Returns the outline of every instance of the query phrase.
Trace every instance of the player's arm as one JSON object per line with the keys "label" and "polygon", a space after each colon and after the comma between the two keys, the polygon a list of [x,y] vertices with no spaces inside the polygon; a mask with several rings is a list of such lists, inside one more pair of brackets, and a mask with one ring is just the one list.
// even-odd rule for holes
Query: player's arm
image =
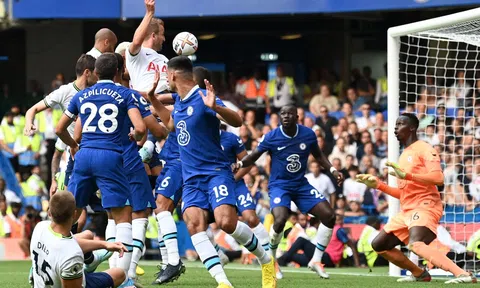
{"label": "player's arm", "polygon": [[173,120],[171,116],[171,112],[159,99],[155,97],[154,92],[156,87],[157,87],[160,76],[158,70],[155,74],[155,79],[152,87],[149,92],[148,90],[147,97],[147,98],[153,107],[155,111],[154,110],[155,113],[161,120],[165,125],[169,131],[173,131],[174,129],[174,125]]}
{"label": "player's arm", "polygon": [[341,173],[332,166],[330,162],[326,156],[320,149],[315,139],[315,143],[312,146],[310,153],[311,151],[311,153],[322,167],[332,173],[336,180],[338,185],[341,185],[344,179],[343,174]]}
{"label": "player's arm", "polygon": [[199,92],[202,97],[204,104],[216,113],[217,118],[221,120],[234,127],[240,127],[242,124],[242,120],[240,116],[234,111],[224,106],[222,101],[217,99],[212,84],[205,78],[205,82],[207,94],[205,96],[201,90]]}
{"label": "player's arm", "polygon": [[126,247],[120,242],[115,242],[113,243],[100,240],[84,239],[75,237],[75,239],[78,243],[84,254],[85,253],[91,252],[93,251],[103,249],[113,252],[118,252],[121,258],[122,255],[123,257],[123,253],[128,251]]}
{"label": "player's arm", "polygon": [[259,158],[265,151],[262,151],[258,149],[258,146],[254,151],[249,154],[248,154],[242,158],[242,160],[236,163],[235,166],[235,171],[237,171],[242,168],[246,168],[252,166]]}
{"label": "player's arm", "polygon": [[45,102],[45,100],[38,101],[35,105],[28,109],[25,115],[25,120],[24,135],[27,136],[32,136],[36,130],[37,129],[34,124],[34,122],[36,114],[47,109],[48,108]]}
{"label": "player's arm", "polygon": [[142,21],[136,30],[132,41],[128,48],[130,55],[134,56],[138,54],[145,39],[147,35],[149,25],[154,16],[155,10],[155,0],[145,0],[146,13]]}
{"label": "player's arm", "polygon": [[81,120],[82,119],[78,118],[75,124],[74,130],[74,134],[73,139],[78,143],[80,143],[82,138],[82,127]]}
{"label": "player's arm", "polygon": [[[247,174],[249,173],[249,172],[252,168],[252,166],[247,166],[249,167],[244,167],[239,169],[234,176],[236,182],[237,181],[241,179]],[[248,154],[246,150],[243,150],[243,151],[237,154],[237,159],[240,161],[245,158]]]}
{"label": "player's arm", "polygon": [[60,119],[55,129],[55,132],[57,135],[63,142],[74,150],[78,148],[78,144],[75,141],[70,135],[67,130],[67,127],[72,123],[75,116],[74,114],[67,110],[65,110],[65,112]]}
{"label": "player's arm", "polygon": [[72,258],[62,259],[61,263],[59,268],[62,287],[67,288],[82,288],[83,284],[83,276],[84,278],[83,269],[83,257],[80,255],[74,255]]}
{"label": "player's arm", "polygon": [[136,108],[132,108],[128,110],[128,115],[134,127],[134,138],[136,141],[140,141],[144,136],[146,133],[146,127],[142,117],[139,110]]}
{"label": "player's arm", "polygon": [[54,196],[53,195],[56,191],[58,187],[58,184],[56,180],[56,175],[59,171],[59,168],[63,152],[55,148],[55,149],[51,162],[51,175],[52,175],[50,191],[50,196]]}
{"label": "player's arm", "polygon": [[160,140],[166,137],[168,134],[167,128],[162,124],[158,122],[156,118],[152,115],[146,116],[148,117],[143,118],[147,128],[150,130],[154,137]]}
{"label": "player's arm", "polygon": [[64,288],[82,288],[83,282],[83,275],[78,278],[74,279],[67,279],[61,278],[62,286]]}
{"label": "player's arm", "polygon": [[[166,93],[162,94],[155,94],[154,97],[164,104],[174,104],[174,99],[172,95],[172,93]],[[148,92],[142,92],[138,91],[145,99],[149,99],[148,94]],[[156,88],[156,87],[157,86],[153,87]]]}

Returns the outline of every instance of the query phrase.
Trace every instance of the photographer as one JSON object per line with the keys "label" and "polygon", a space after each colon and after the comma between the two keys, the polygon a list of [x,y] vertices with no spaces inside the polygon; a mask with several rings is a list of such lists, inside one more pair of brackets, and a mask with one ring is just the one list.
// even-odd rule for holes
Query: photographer
{"label": "photographer", "polygon": [[30,254],[30,243],[33,231],[37,223],[38,223],[42,220],[37,210],[36,210],[31,206],[27,206],[25,209],[25,215],[21,216],[23,225],[22,234],[22,238],[19,242],[20,247],[25,254],[25,257],[28,257]]}

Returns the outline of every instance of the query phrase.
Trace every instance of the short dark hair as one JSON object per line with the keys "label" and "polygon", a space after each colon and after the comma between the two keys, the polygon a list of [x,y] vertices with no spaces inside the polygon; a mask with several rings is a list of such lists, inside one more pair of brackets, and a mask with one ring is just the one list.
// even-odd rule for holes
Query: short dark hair
{"label": "short dark hair", "polygon": [[84,54],[83,53],[77,61],[75,68],[75,72],[77,76],[81,76],[84,72],[85,70],[89,70],[93,72],[95,68],[95,64],[96,60],[93,56]]}
{"label": "short dark hair", "polygon": [[76,210],[75,199],[71,193],[67,191],[59,191],[53,195],[50,200],[49,205],[49,211],[52,219],[54,223],[59,224],[64,224],[68,223],[68,221],[72,219],[75,211]]}
{"label": "short dark hair", "polygon": [[409,119],[409,124],[415,128],[416,129],[418,129],[419,125],[419,120],[415,114],[411,113],[404,113],[400,115]]}
{"label": "short dark hair", "polygon": [[95,63],[95,69],[97,74],[99,78],[99,80],[113,80],[117,72],[118,63],[117,58],[114,53],[104,53],[98,57]]}
{"label": "short dark hair", "polygon": [[199,87],[203,89],[206,89],[206,86],[204,81],[205,79],[209,81],[210,83],[211,79],[211,75],[208,69],[205,68],[201,66],[198,66],[193,68],[193,74],[196,81]]}
{"label": "short dark hair", "polygon": [[118,53],[114,53],[117,59],[118,65],[117,63],[117,67],[118,71],[122,71],[123,74],[124,68],[124,59],[122,55]]}
{"label": "short dark hair", "polygon": [[188,57],[184,56],[176,56],[168,61],[167,65],[169,70],[170,69],[177,70],[177,71],[191,73],[193,74],[193,65],[191,61]]}

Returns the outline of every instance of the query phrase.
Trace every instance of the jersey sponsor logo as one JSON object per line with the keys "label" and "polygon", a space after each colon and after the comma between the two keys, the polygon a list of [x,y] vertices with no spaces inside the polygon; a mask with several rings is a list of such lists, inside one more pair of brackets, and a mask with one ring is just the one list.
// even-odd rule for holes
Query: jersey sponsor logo
{"label": "jersey sponsor logo", "polygon": [[164,73],[167,72],[167,67],[166,65],[162,65],[162,66],[161,70],[159,65],[154,63],[155,62],[150,62],[147,68],[147,72],[153,71],[164,72]]}
{"label": "jersey sponsor logo", "polygon": [[300,157],[298,154],[293,154],[289,156],[285,159],[289,162],[286,167],[287,171],[291,172],[292,173],[298,172],[301,168]]}
{"label": "jersey sponsor logo", "polygon": [[280,147],[277,147],[277,150],[280,151],[286,148],[288,146],[284,146]]}
{"label": "jersey sponsor logo", "polygon": [[184,146],[188,145],[188,144],[190,140],[190,135],[188,131],[187,130],[187,125],[185,121],[184,120],[177,122],[176,128],[179,129],[178,135],[177,136],[177,140],[179,144],[179,145]]}

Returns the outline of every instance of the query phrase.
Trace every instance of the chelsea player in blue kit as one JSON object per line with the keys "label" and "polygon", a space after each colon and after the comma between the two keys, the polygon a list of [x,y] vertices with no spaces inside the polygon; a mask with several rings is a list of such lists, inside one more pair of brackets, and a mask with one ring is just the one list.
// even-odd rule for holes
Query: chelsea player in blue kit
{"label": "chelsea player in blue kit", "polygon": [[[116,241],[122,242],[127,248],[132,247],[132,208],[125,204],[131,202],[130,188],[127,184],[126,171],[123,166],[123,157],[122,132],[126,117],[130,118],[134,127],[136,140],[142,139],[146,129],[138,108],[138,103],[127,88],[118,86],[112,81],[116,75],[118,62],[114,54],[103,54],[95,62],[95,72],[99,79],[96,85],[79,92],[73,98],[68,108],[56,127],[56,132],[60,139],[71,148],[72,155],[75,159],[73,174],[74,183],[71,189],[75,197],[77,208],[81,209],[86,206],[98,186],[102,193],[102,204],[104,208],[109,210],[116,223]],[[78,145],[65,129],[78,114],[83,125],[81,148],[78,151]],[[131,260],[131,253],[126,253],[118,262],[118,267],[123,269],[127,275]],[[127,279],[125,285],[129,285],[131,280]]]}
{"label": "chelsea player in blue kit", "polygon": [[169,61],[167,71],[170,90],[178,93],[179,98],[175,103],[172,115],[159,101],[151,101],[160,117],[170,130],[176,130],[182,164],[183,190],[182,212],[190,233],[193,243],[200,258],[210,273],[217,281],[220,287],[232,287],[223,270],[217,253],[209,239],[206,232],[208,224],[207,215],[209,210],[213,210],[217,225],[242,245],[258,257],[259,261],[262,265],[262,287],[276,287],[273,259],[266,253],[251,230],[246,224],[239,222],[236,209],[235,183],[230,164],[221,148],[219,131],[220,119],[234,126],[241,126],[241,118],[233,111],[224,107],[223,103],[216,98],[212,86],[206,82],[207,91],[200,89],[196,84],[193,78],[193,66],[191,60],[184,56],[176,56]]}
{"label": "chelsea player in blue kit", "polygon": [[313,257],[308,266],[324,279],[329,277],[321,264],[321,258],[330,240],[335,222],[335,215],[333,210],[322,194],[310,185],[305,177],[308,158],[311,153],[323,168],[330,170],[340,184],[343,180],[343,176],[334,168],[318,147],[316,136],[312,129],[297,124],[298,116],[296,107],[288,105],[280,109],[281,126],[266,134],[255,150],[235,165],[235,170],[253,165],[258,158],[265,152],[269,152],[272,158],[271,167],[271,173],[269,185],[270,206],[274,217],[274,223],[270,235],[270,247],[272,256],[275,257],[277,248],[283,236],[284,227],[289,215],[291,200],[295,203],[301,212],[311,214],[318,218],[321,222],[316,235],[316,250]]}
{"label": "chelsea player in blue kit", "polygon": [[[250,167],[241,169],[234,175],[235,179],[235,194],[237,202],[237,208],[244,221],[245,221],[252,230],[266,251],[269,251],[269,238],[268,233],[263,225],[260,221],[255,211],[256,205],[251,195],[249,190],[244,181],[243,178],[251,169],[251,165]],[[220,137],[222,148],[230,163],[234,164],[239,160],[243,159],[247,154],[244,144],[238,136],[230,132],[225,131],[227,126],[221,124]]]}

